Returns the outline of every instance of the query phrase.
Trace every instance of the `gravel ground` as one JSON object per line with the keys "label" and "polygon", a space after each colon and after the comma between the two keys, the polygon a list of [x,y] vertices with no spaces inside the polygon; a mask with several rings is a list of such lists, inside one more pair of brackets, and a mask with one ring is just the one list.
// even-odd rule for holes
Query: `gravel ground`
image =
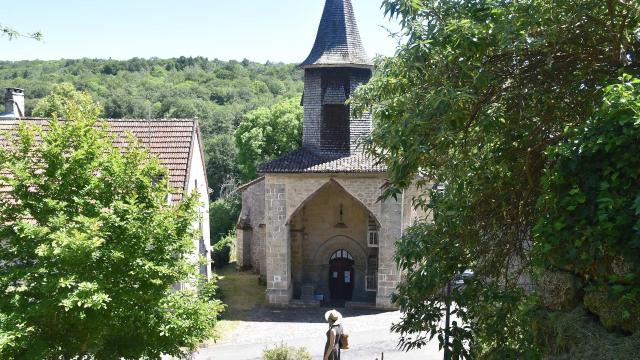
{"label": "gravel ground", "polygon": [[[193,358],[201,360],[260,360],[264,349],[274,347],[282,343],[297,347],[306,347],[315,359],[322,359],[327,325],[324,321],[325,308],[305,309],[283,309],[259,308],[250,312],[245,320],[226,339],[211,347],[201,349]],[[406,353],[397,349],[398,335],[390,332],[390,325],[400,319],[400,312],[381,312],[369,310],[339,309],[345,317],[343,325],[349,333],[351,349],[342,353],[342,360],[381,360],[383,352],[385,360],[430,360],[443,359],[436,342],[427,348]]]}

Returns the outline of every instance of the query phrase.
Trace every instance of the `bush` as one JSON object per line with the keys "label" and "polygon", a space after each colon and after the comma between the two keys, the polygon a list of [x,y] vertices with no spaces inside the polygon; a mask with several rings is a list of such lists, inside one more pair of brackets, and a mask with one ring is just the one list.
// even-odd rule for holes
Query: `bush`
{"label": "bush", "polygon": [[311,360],[312,358],[308,351],[304,348],[287,347],[285,344],[281,344],[281,345],[272,349],[266,349],[263,353],[262,360]]}
{"label": "bush", "polygon": [[214,273],[209,281],[205,276],[200,276],[198,283],[198,295],[201,300],[209,302],[217,300],[221,298],[221,293],[218,284],[218,275]]}
{"label": "bush", "polygon": [[211,240],[212,244],[216,244],[228,235],[230,231],[235,229],[241,209],[241,200],[239,196],[233,196],[225,199],[219,199],[210,204]]}
{"label": "bush", "polygon": [[228,265],[230,261],[235,260],[235,248],[236,238],[234,232],[229,232],[226,236],[216,243],[213,247],[213,252],[212,254],[214,265],[218,269]]}

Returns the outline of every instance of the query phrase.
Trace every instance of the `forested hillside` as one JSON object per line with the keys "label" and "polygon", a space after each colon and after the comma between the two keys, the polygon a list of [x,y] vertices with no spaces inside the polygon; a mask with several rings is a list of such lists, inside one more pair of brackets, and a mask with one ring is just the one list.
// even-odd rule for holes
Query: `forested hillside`
{"label": "forested hillside", "polygon": [[248,61],[224,61],[182,57],[171,59],[146,59],[134,58],[126,61],[87,59],[72,60],[0,62],[0,87],[18,87],[26,89],[26,113],[30,115],[38,101],[49,94],[54,83],[70,82],[79,90],[85,90],[104,106],[105,118],[199,118],[205,142],[209,185],[214,191],[213,198],[219,194],[221,184],[230,176],[238,179],[239,171],[236,159],[237,153],[233,133],[245,114],[260,107],[270,106],[283,99],[300,96],[302,92],[302,72],[293,64],[261,64]]}

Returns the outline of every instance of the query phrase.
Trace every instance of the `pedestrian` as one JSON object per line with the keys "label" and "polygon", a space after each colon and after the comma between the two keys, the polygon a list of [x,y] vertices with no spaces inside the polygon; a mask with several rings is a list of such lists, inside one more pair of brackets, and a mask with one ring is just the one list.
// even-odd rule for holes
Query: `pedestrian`
{"label": "pedestrian", "polygon": [[330,310],[325,313],[325,319],[329,325],[329,329],[326,334],[327,338],[325,346],[324,356],[323,360],[340,360],[340,341],[344,331],[342,326],[342,322],[343,318],[341,313],[336,310]]}

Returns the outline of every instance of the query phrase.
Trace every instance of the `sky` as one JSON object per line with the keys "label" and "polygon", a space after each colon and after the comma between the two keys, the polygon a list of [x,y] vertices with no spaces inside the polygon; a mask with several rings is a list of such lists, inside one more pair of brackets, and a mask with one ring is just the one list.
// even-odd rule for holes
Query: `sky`
{"label": "sky", "polygon": [[[40,42],[29,39],[8,40],[0,37],[0,60],[13,60],[95,58],[128,59],[134,57],[148,58],[153,57],[165,58],[183,56],[202,56],[210,58],[277,62],[296,63],[303,61],[312,48],[325,0],[60,0],[24,0],[18,1],[2,0],[0,4],[0,23],[24,33],[42,31],[45,38]],[[398,25],[384,17],[379,0],[352,0],[363,43],[369,55],[393,55],[396,43],[389,35],[389,31],[397,31]]]}

